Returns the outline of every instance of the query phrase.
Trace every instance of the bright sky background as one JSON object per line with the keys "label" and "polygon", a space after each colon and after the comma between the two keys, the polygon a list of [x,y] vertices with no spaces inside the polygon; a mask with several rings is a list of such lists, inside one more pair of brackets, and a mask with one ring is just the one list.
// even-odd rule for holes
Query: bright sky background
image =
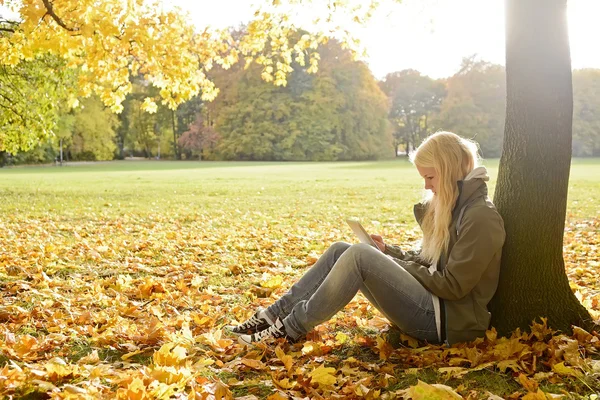
{"label": "bright sky background", "polygon": [[[481,59],[504,65],[504,0],[404,0],[402,4],[389,5],[379,10],[371,22],[356,33],[368,53],[367,62],[377,79],[383,78],[387,73],[409,68],[415,69],[434,78],[452,76],[459,68],[462,58],[476,53]],[[600,24],[597,20],[600,15],[600,0],[569,0],[569,22],[572,62],[573,68],[600,68]],[[211,26],[221,28],[247,22],[252,16],[253,8],[250,0],[162,0],[189,11],[193,22],[199,27]]]}

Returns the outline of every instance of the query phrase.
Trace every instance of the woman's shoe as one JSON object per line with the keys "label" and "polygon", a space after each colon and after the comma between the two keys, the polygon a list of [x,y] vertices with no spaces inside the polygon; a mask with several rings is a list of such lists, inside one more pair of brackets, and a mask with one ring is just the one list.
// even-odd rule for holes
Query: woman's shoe
{"label": "woman's shoe", "polygon": [[250,319],[245,322],[241,324],[236,326],[230,325],[226,327],[228,331],[237,335],[248,334],[252,334],[263,331],[275,323],[269,317],[264,309],[259,309]]}

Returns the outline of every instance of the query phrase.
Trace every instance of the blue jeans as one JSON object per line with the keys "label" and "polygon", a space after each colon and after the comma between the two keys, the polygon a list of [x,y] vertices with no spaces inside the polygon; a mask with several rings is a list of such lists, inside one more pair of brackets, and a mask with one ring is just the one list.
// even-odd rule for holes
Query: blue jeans
{"label": "blue jeans", "polygon": [[350,302],[359,290],[386,318],[407,334],[418,339],[434,343],[438,341],[432,296],[419,282],[398,263],[376,249],[366,244],[351,244],[338,242],[330,246],[314,265],[291,287],[289,291],[268,308],[267,312],[273,316],[281,318],[289,336],[296,339],[304,335],[315,326],[328,320]]}

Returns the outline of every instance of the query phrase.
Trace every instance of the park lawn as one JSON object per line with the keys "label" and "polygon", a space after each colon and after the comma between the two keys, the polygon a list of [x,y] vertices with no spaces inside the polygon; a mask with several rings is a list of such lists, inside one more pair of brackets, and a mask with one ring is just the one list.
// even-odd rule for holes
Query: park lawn
{"label": "park lawn", "polygon": [[[449,385],[467,398],[489,398],[488,391],[502,397],[536,391],[593,393],[597,388],[599,363],[588,360],[593,344],[583,332],[573,338],[545,333],[543,323],[535,326],[536,335],[497,340],[491,331],[486,341],[449,349],[433,346],[412,349],[415,343],[391,329],[361,295],[328,323],[316,329],[304,344],[271,346],[245,349],[220,331],[225,324],[246,319],[258,305],[268,305],[294,282],[328,245],[339,240],[356,241],[343,219],[350,216],[361,218],[366,228],[408,248],[416,243],[418,232],[410,207],[421,197],[422,181],[410,163],[404,159],[382,162],[299,163],[253,163],[126,161],[50,167],[25,167],[0,170],[0,282],[3,297],[0,307],[0,367],[0,396],[82,392],[92,397],[121,398],[147,392],[155,396],[194,391],[202,398],[212,391],[238,397],[246,395],[265,398],[277,392],[291,396],[394,397],[419,380]],[[600,223],[600,159],[584,159],[572,162],[564,258],[573,289],[597,319],[600,314],[598,235]],[[490,191],[494,190],[498,160],[486,161],[491,176]]]}

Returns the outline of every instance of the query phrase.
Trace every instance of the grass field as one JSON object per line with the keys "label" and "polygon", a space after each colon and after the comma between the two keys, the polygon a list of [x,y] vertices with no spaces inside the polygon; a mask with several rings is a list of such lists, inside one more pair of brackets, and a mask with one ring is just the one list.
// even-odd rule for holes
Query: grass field
{"label": "grass field", "polygon": [[[3,198],[0,210],[28,215],[41,215],[45,213],[56,213],[60,215],[77,215],[101,211],[113,215],[120,212],[151,213],[155,212],[189,214],[231,210],[269,213],[271,217],[292,212],[313,213],[315,220],[337,208],[339,217],[352,214],[375,220],[403,222],[410,220],[409,207],[420,198],[422,182],[413,166],[406,160],[384,162],[310,163],[251,163],[126,161],[59,167],[25,167],[0,170],[0,194]],[[600,208],[600,159],[575,159],[571,170],[568,213],[575,218],[598,216]],[[486,162],[491,179],[489,188],[492,196],[497,174],[497,159]]]}
{"label": "grass field", "polygon": [[[449,384],[463,395],[473,392],[475,398],[487,398],[487,390],[502,397],[525,392],[526,384],[491,367],[459,376],[437,370],[441,367],[467,367],[439,347],[420,352],[422,359],[405,349],[393,351],[378,339],[381,326],[376,312],[360,297],[328,324],[317,330],[310,347],[283,347],[284,355],[266,347],[255,350],[243,349],[219,333],[224,324],[245,319],[257,305],[270,305],[332,241],[355,240],[343,221],[348,216],[360,217],[367,229],[410,247],[418,237],[411,206],[421,197],[422,180],[407,160],[380,162],[310,163],[248,163],[127,161],[51,167],[20,167],[0,170],[0,288],[3,297],[0,306],[0,396],[20,396],[83,391],[91,397],[132,398],[141,392],[156,397],[180,392],[213,393],[219,390],[233,397],[247,395],[265,398],[278,390],[289,395],[315,397],[350,390],[354,397],[376,398],[360,387],[375,387],[388,397],[419,380]],[[567,263],[573,270],[574,288],[593,280],[598,257],[597,239],[600,214],[600,159],[573,160],[568,205],[569,239],[577,244],[566,244],[567,254],[574,254]],[[573,375],[562,380],[540,379],[544,391],[592,392],[591,383]],[[310,385],[304,381],[315,369],[326,364],[342,372],[346,366],[355,373],[337,372],[335,385]],[[493,194],[497,172],[497,159],[486,162],[491,178],[489,186]],[[182,347],[184,354],[169,351],[168,344]],[[292,367],[282,367],[286,355],[294,359]],[[512,374],[531,372],[513,367]],[[474,366],[486,364],[484,355]],[[410,367],[420,372],[406,374]]]}

